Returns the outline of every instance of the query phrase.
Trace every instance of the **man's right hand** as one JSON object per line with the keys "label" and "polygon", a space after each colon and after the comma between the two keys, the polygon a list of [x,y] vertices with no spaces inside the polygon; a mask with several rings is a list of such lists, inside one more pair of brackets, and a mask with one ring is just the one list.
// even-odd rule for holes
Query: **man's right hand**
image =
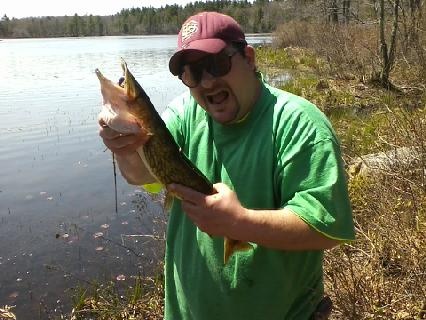
{"label": "man's right hand", "polygon": [[135,153],[137,149],[143,145],[149,140],[150,136],[142,127],[138,133],[122,133],[118,132],[107,126],[105,122],[101,118],[99,121],[99,134],[102,139],[105,146],[117,155],[124,157]]}
{"label": "man's right hand", "polygon": [[106,125],[104,121],[100,118],[99,123],[100,127],[99,134],[105,145],[116,155],[116,159],[121,173],[128,183],[136,185],[141,185],[156,182],[143,162],[137,150],[139,148],[145,144],[151,136],[143,129],[136,133],[128,133],[124,134],[114,130]]}

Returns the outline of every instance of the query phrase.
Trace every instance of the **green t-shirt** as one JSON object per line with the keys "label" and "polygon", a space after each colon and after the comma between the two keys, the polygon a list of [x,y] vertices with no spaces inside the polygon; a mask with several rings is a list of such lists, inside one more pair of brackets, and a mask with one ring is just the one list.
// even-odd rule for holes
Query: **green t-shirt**
{"label": "green t-shirt", "polygon": [[[331,238],[345,240],[354,239],[352,216],[338,141],[327,119],[315,106],[304,99],[269,86],[263,83],[261,97],[245,120],[232,125],[222,125],[213,121],[188,93],[174,100],[162,115],[176,141],[188,157],[213,183],[223,182],[235,191],[243,206],[254,209],[267,209],[288,208],[315,229]],[[323,251],[286,251],[276,250],[253,244],[253,250],[234,253],[225,266],[223,262],[223,238],[211,237],[198,229],[182,211],[180,200],[175,200],[172,207],[167,232],[165,267],[165,320],[187,319],[202,320],[268,319],[303,320],[308,319],[323,296]]]}

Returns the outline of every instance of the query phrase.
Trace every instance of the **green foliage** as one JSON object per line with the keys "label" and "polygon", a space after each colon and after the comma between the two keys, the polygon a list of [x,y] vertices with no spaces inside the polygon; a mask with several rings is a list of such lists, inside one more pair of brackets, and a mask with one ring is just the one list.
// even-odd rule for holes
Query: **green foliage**
{"label": "green foliage", "polygon": [[129,288],[129,292],[127,296],[128,296],[129,304],[134,305],[136,305],[139,300],[143,297],[143,285],[141,277],[136,277],[134,286],[132,287],[134,288]]}
{"label": "green foliage", "polygon": [[318,81],[315,77],[311,77],[307,76],[309,77],[300,78],[296,78],[287,82],[287,83],[281,86],[281,89],[292,93],[297,95],[306,97],[307,96],[307,92],[312,91],[315,87]]}
{"label": "green foliage", "polygon": [[265,69],[272,67],[276,69],[292,69],[294,65],[293,62],[288,55],[285,50],[280,49],[276,49],[269,47],[258,47],[256,50],[256,58],[258,65]]}
{"label": "green foliage", "polygon": [[314,74],[314,71],[320,69],[322,64],[312,53],[307,50],[301,50],[294,48],[279,49],[266,46],[256,48],[256,61],[258,70],[271,79],[285,73],[289,75],[290,80],[282,85],[281,89],[306,97],[305,92],[307,88],[314,87],[317,83],[317,75]]}
{"label": "green foliage", "polygon": [[73,305],[75,309],[79,310],[83,308],[84,306],[84,302],[87,297],[87,289],[84,288],[79,286],[80,287],[77,287],[74,294],[72,298]]}
{"label": "green foliage", "polygon": [[345,112],[340,111],[336,114],[331,114],[330,118],[342,144],[343,145],[347,156],[352,157],[375,152],[377,149],[377,139],[384,125],[387,121],[386,116],[382,113],[374,113],[370,114],[366,117],[349,111]]}

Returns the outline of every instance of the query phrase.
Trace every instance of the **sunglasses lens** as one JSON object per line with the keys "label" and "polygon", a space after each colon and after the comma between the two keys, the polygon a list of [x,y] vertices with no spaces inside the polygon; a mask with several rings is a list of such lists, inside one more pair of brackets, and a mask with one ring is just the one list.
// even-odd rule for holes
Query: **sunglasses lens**
{"label": "sunglasses lens", "polygon": [[231,63],[230,58],[227,54],[223,53],[217,55],[215,55],[211,57],[211,63],[207,66],[206,71],[210,73],[212,75],[216,77],[220,77],[225,75],[230,71]]}
{"label": "sunglasses lens", "polygon": [[233,54],[231,55],[224,52],[214,55],[209,55],[194,63],[183,65],[182,72],[179,77],[185,85],[191,88],[198,86],[203,76],[203,72],[205,71],[215,77],[220,77],[226,75],[230,71],[231,67],[231,58]]}
{"label": "sunglasses lens", "polygon": [[181,74],[179,77],[185,85],[191,88],[196,87],[199,83],[201,80],[203,69],[199,64],[199,63],[195,64],[189,64],[184,66]]}

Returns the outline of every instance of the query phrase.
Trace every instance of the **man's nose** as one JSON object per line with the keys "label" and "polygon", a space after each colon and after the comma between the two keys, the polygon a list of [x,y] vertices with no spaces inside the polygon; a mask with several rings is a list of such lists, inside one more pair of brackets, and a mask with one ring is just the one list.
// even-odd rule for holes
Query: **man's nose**
{"label": "man's nose", "polygon": [[200,81],[200,85],[205,88],[211,88],[216,80],[216,77],[212,75],[205,70],[203,70],[202,76]]}

